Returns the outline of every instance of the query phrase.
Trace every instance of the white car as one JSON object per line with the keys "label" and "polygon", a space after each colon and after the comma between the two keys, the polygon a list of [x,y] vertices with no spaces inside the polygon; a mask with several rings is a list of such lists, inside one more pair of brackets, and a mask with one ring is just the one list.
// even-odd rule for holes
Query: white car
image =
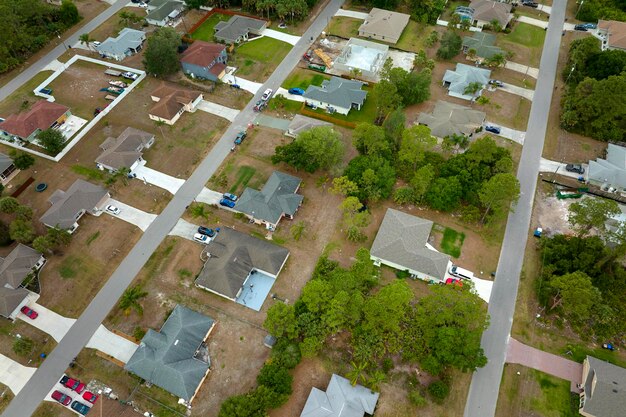
{"label": "white car", "polygon": [[93,46],[97,47],[101,45],[101,42],[99,41],[94,41],[92,42]]}
{"label": "white car", "polygon": [[109,213],[116,215],[119,215],[121,212],[121,210],[117,207],[113,205],[108,205],[105,210]]}
{"label": "white car", "polygon": [[266,89],[261,98],[263,101],[267,101],[271,98],[273,91],[272,89]]}
{"label": "white car", "polygon": [[193,240],[199,242],[199,243],[208,244],[210,240],[209,237],[203,234],[197,233],[195,233],[193,237]]}

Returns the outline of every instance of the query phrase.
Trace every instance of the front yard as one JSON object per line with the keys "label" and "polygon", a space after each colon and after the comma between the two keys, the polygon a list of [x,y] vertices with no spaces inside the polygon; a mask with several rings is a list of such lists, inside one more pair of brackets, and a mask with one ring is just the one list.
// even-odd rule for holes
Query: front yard
{"label": "front yard", "polygon": [[335,16],[331,18],[331,19],[329,24],[326,29],[326,34],[346,38],[357,37],[359,27],[363,24],[363,20],[360,19],[342,16]]}
{"label": "front yard", "polygon": [[275,39],[267,37],[261,37],[244,43],[236,48],[229,58],[229,66],[234,66],[238,68],[235,76],[241,76],[252,81],[263,82],[270,76],[291,49],[291,45],[285,42]]}
{"label": "front yard", "polygon": [[542,50],[545,37],[545,30],[541,28],[524,23],[517,22],[512,25],[514,26],[510,34],[498,33],[496,44],[502,48],[513,53],[512,61],[525,65],[537,68],[539,67]]}

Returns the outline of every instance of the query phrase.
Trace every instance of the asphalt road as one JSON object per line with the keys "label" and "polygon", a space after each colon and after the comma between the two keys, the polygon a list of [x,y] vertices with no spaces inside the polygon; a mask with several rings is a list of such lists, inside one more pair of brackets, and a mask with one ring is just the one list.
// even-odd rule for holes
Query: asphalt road
{"label": "asphalt road", "polygon": [[509,215],[499,262],[488,308],[491,321],[488,329],[484,332],[481,343],[488,360],[488,365],[474,372],[464,413],[464,417],[489,417],[495,415],[498,396],[506,355],[507,346],[513,319],[520,275],[529,232],[531,214],[553,90],[566,6],[566,0],[555,0],[552,6],[548,29],[543,49],[539,73],[517,176],[521,186],[521,195],[514,212]]}
{"label": "asphalt road", "polygon": [[80,317],[2,414],[3,417],[30,417],[41,402],[68,367],[71,361],[83,348],[151,255],[175,225],[185,210],[186,206],[190,204],[229,154],[236,134],[252,122],[256,114],[252,110],[254,103],[260,98],[265,88],[271,88],[275,91],[294,68],[311,44],[310,38],[316,39],[345,0],[331,0],[305,33],[301,39],[291,50],[258,93],[238,115],[222,137],[175,195],[163,211],[146,230],[141,238],[111,276]]}

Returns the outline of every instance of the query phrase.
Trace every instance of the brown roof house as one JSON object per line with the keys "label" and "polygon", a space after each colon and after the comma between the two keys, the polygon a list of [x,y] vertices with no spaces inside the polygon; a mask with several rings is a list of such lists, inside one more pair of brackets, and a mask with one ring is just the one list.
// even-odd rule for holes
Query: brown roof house
{"label": "brown roof house", "polygon": [[481,127],[485,120],[486,116],[485,112],[473,109],[468,107],[439,100],[436,105],[432,113],[420,113],[417,120],[418,124],[429,126],[432,135],[439,138],[443,138],[455,135],[461,135],[470,137]]}
{"label": "brown roof house", "polygon": [[172,87],[164,84],[152,92],[151,97],[156,104],[150,109],[149,114],[150,119],[163,122],[169,125],[173,125],[185,111],[191,112],[195,112],[197,106],[203,99],[202,93],[178,87]]}
{"label": "brown roof house", "polygon": [[502,28],[505,28],[513,18],[511,11],[512,9],[512,4],[489,0],[475,0],[470,3],[469,8],[473,10],[472,19],[472,24],[480,28],[481,28],[485,25],[490,25],[493,20],[497,20]]}
{"label": "brown roof house", "polygon": [[56,227],[67,230],[69,233],[73,233],[78,227],[78,220],[87,212],[93,215],[99,215],[101,212],[101,208],[110,197],[109,192],[103,188],[80,179],[77,179],[70,187],[67,191],[56,190],[48,200],[53,205],[40,217],[40,221],[48,227]]}
{"label": "brown roof house", "polygon": [[57,103],[44,100],[40,100],[33,104],[29,110],[8,116],[3,122],[0,122],[0,139],[6,140],[12,142],[16,140],[20,140],[26,142],[33,142],[41,131],[58,126],[64,123],[71,115],[70,108]]}
{"label": "brown roof house", "polygon": [[184,72],[196,78],[204,79],[214,81],[218,81],[224,74],[227,61],[227,56],[226,47],[223,45],[196,40],[181,56],[181,62]]}
{"label": "brown roof house", "polygon": [[582,382],[582,392],[580,393],[579,410],[580,414],[587,417],[609,417],[624,416],[626,409],[626,369],[595,358],[588,355],[583,363]]}
{"label": "brown roof house", "polygon": [[45,264],[45,259],[42,254],[29,247],[19,243],[5,258],[0,258],[0,316],[12,319],[16,317],[21,307],[26,304],[30,292],[21,286],[28,276],[37,271]]}
{"label": "brown roof house", "polygon": [[603,48],[616,49],[626,51],[626,22],[616,21],[612,21],[598,20],[598,33],[606,38],[603,42]]}
{"label": "brown roof house", "polygon": [[359,36],[373,39],[393,44],[397,43],[402,33],[409,21],[410,15],[386,10],[373,7],[364,22],[359,28],[358,32]]}
{"label": "brown roof house", "polygon": [[151,147],[155,141],[155,137],[153,134],[130,127],[127,127],[117,138],[109,137],[99,146],[103,151],[95,161],[98,169],[113,172],[117,171],[123,168],[127,168],[132,172],[139,164],[142,160],[143,150]]}

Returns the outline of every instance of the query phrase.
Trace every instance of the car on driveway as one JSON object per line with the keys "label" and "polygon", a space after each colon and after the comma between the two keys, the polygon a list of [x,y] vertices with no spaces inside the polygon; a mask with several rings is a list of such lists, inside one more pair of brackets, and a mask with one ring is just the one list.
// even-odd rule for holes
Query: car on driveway
{"label": "car on driveway", "polygon": [[224,193],[223,196],[223,198],[225,198],[234,202],[237,201],[238,197],[236,195],[229,193]]}
{"label": "car on driveway", "polygon": [[238,133],[234,141],[234,142],[236,145],[240,145],[244,140],[246,138],[247,134],[245,131],[242,131]]}
{"label": "car on driveway", "polygon": [[590,30],[597,29],[597,24],[593,23],[586,23],[582,24],[586,29]]}
{"label": "car on driveway", "polygon": [[117,207],[113,205],[108,205],[105,209],[108,213],[116,215],[119,215],[121,212],[121,210]]}
{"label": "car on driveway", "polygon": [[23,306],[20,310],[22,313],[28,317],[33,320],[37,318],[38,317],[38,313],[27,306]]}
{"label": "car on driveway", "polygon": [[464,286],[463,285],[463,283],[460,279],[452,278],[447,278],[445,282],[446,285],[456,285],[460,287]]}
{"label": "car on driveway", "polygon": [[69,396],[57,390],[55,390],[51,395],[52,398],[58,402],[66,406],[67,406],[72,402],[72,398]]}
{"label": "car on driveway", "polygon": [[306,91],[301,88],[291,88],[287,91],[291,94],[294,95],[303,95],[305,92]]}
{"label": "car on driveway", "polygon": [[235,202],[224,198],[219,201],[219,203],[222,207],[223,206],[230,208],[234,208],[235,206]]}
{"label": "car on driveway", "polygon": [[584,174],[585,170],[583,166],[580,164],[567,164],[565,168],[566,168],[566,171],[580,174]]}
{"label": "car on driveway", "polygon": [[212,229],[203,226],[199,226],[197,231],[198,231],[199,234],[205,235],[209,237],[211,237],[215,236],[215,231]]}
{"label": "car on driveway", "polygon": [[93,404],[96,402],[99,397],[99,396],[89,391],[87,391],[82,395],[83,399],[84,399],[90,403]]}
{"label": "car on driveway", "polygon": [[486,125],[485,127],[485,131],[490,132],[496,134],[500,134],[501,130],[501,128],[497,126],[491,125]]}
{"label": "car on driveway", "polygon": [[267,101],[271,98],[273,91],[272,89],[268,89],[266,90],[265,90],[260,100]]}
{"label": "car on driveway", "polygon": [[489,80],[489,84],[498,87],[504,87],[504,83],[502,81],[496,80]]}
{"label": "car on driveway", "polygon": [[574,30],[579,31],[583,31],[585,32],[589,29],[584,25],[582,24],[578,24],[574,26]]}
{"label": "car on driveway", "polygon": [[72,410],[73,410],[83,415],[85,415],[90,411],[90,407],[78,401],[74,401],[71,405]]}
{"label": "car on driveway", "polygon": [[210,240],[208,236],[200,233],[195,233],[193,237],[193,240],[200,243],[207,244],[211,241]]}
{"label": "car on driveway", "polygon": [[80,394],[81,393],[85,390],[86,385],[78,380],[73,379],[66,375],[65,374],[60,381],[60,383],[66,387],[71,389],[76,392]]}
{"label": "car on driveway", "polygon": [[524,6],[535,8],[538,8],[538,3],[531,1],[523,1],[522,4]]}

